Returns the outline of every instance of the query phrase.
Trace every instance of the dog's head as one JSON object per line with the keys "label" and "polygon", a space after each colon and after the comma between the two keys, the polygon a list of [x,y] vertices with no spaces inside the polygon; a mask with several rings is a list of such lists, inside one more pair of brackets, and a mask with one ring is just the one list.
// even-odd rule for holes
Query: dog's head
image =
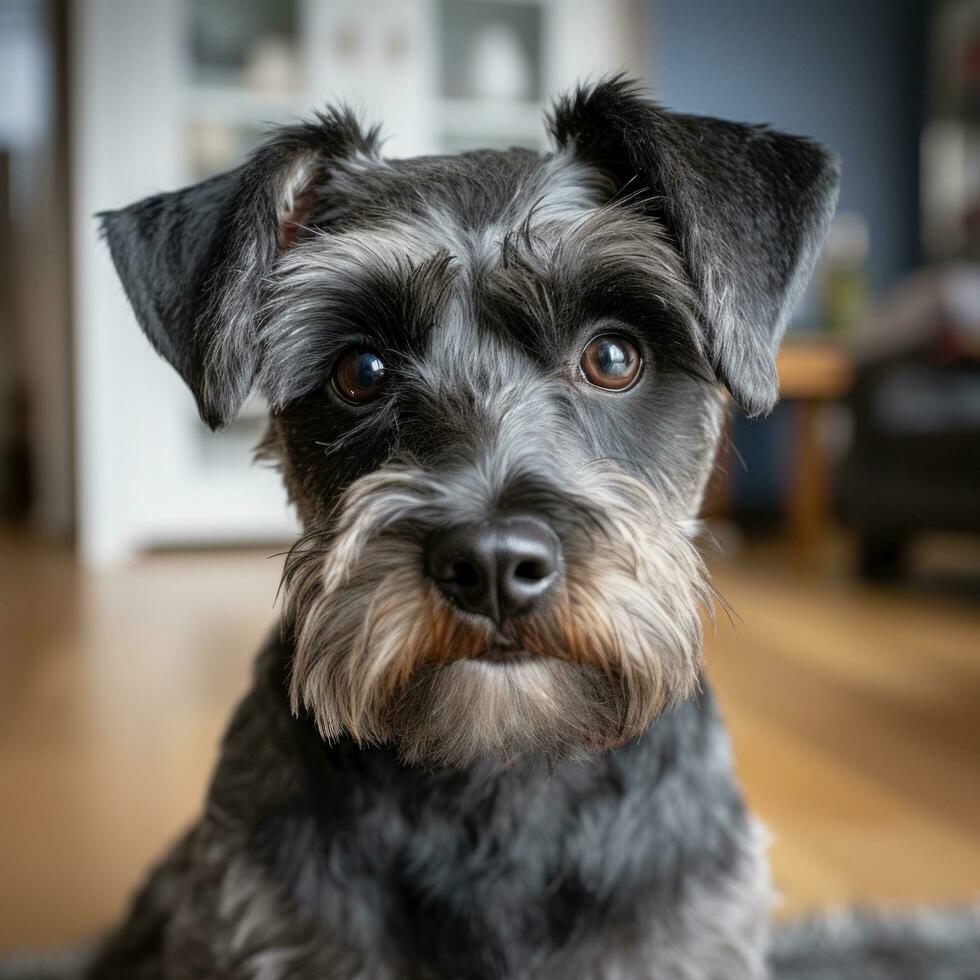
{"label": "dog's head", "polygon": [[291,690],[295,710],[309,710],[323,735],[394,744],[413,763],[464,765],[477,758],[567,757],[617,743],[642,731],[664,707],[693,691],[700,669],[700,603],[707,590],[691,532],[718,437],[724,385],[751,414],[767,411],[777,398],[774,354],[794,302],[805,284],[834,207],[838,169],[829,153],[809,142],[760,128],[665,112],[616,78],[559,101],[549,121],[556,149],[548,155],[519,150],[388,161],[348,114],[331,111],[313,123],[280,130],[241,168],[185,190],[155,197],[104,217],[104,231],[128,296],[151,342],[188,382],[209,425],[227,425],[253,388],[269,400],[272,421],[261,451],[277,460],[307,532],[287,558],[285,619],[295,643]]}

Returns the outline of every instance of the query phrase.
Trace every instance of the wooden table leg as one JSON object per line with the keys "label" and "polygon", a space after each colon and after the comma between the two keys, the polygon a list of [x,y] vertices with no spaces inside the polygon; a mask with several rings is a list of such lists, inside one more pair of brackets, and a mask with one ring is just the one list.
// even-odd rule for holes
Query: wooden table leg
{"label": "wooden table leg", "polygon": [[800,399],[794,406],[797,414],[795,468],[789,506],[789,528],[794,557],[798,565],[810,569],[816,564],[827,535],[829,506],[828,471],[825,452],[820,439],[820,419],[824,405],[820,399]]}
{"label": "wooden table leg", "polygon": [[730,472],[732,464],[733,413],[729,409],[725,415],[716,455],[711,472],[706,485],[699,516],[704,520],[715,520],[730,519],[733,511],[733,481]]}

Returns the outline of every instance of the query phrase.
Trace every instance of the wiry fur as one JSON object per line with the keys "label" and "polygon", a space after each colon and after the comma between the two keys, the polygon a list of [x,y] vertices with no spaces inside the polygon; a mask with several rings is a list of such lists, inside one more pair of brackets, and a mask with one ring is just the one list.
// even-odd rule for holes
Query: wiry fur
{"label": "wiry fur", "polygon": [[[486,755],[505,761],[537,754],[556,759],[624,741],[642,732],[663,708],[693,693],[700,666],[701,629],[697,606],[705,593],[699,556],[674,516],[662,515],[661,499],[637,479],[584,465],[576,488],[574,469],[563,474],[557,460],[540,454],[532,465],[522,458],[503,466],[499,459],[435,478],[424,471],[392,465],[362,478],[349,490],[335,518],[336,533],[310,534],[292,551],[286,567],[287,620],[296,624],[291,696],[294,709],[310,709],[325,739],[348,734],[361,741],[393,742],[407,761],[465,766]],[[503,634],[516,648],[535,655],[531,662],[503,666],[478,660],[498,634],[490,620],[460,616],[424,577],[422,552],[427,533],[447,524],[481,519],[498,507],[517,508],[526,498],[551,519],[566,544],[562,597],[545,611],[503,625]]]}
{"label": "wiry fur", "polygon": [[[663,707],[691,693],[699,666],[701,635],[698,606],[704,591],[699,560],[682,526],[693,501],[678,501],[660,477],[658,492],[607,459],[567,417],[569,362],[528,376],[529,361],[503,343],[519,329],[549,354],[560,348],[560,335],[579,320],[593,333],[612,323],[589,309],[589,294],[614,279],[622,290],[630,282],[663,321],[658,345],[701,357],[695,300],[675,254],[653,224],[626,206],[601,206],[594,187],[565,162],[548,168],[548,178],[573,177],[569,191],[559,182],[542,198],[536,174],[503,203],[516,232],[500,232],[502,215],[486,208],[486,225],[465,236],[453,220],[412,226],[402,217],[362,232],[315,233],[282,258],[269,303],[260,384],[274,405],[294,398],[322,377],[356,316],[365,324],[398,322],[401,361],[399,387],[388,394],[384,411],[396,417],[405,408],[425,406],[442,437],[435,460],[412,443],[351,485],[324,527],[314,526],[291,554],[286,571],[287,621],[296,624],[292,696],[294,708],[308,707],[325,737],[396,743],[407,761],[463,765],[486,753],[503,761],[531,753],[554,759],[622,741],[643,730]],[[538,659],[508,667],[474,661],[495,639],[489,622],[459,615],[424,576],[422,556],[427,535],[440,528],[526,506],[543,515],[558,529],[566,553],[562,597],[548,612],[505,626],[506,639]]]}
{"label": "wiry fur", "polygon": [[[278,465],[307,531],[286,560],[282,638],[270,641],[227,736],[202,819],[154,875],[127,921],[104,945],[88,975],[95,980],[227,980],[654,978],[753,980],[764,975],[768,882],[757,834],[734,783],[727,739],[701,678],[701,611],[709,589],[691,535],[721,425],[720,381],[753,412],[771,405],[774,349],[824,233],[836,192],[836,163],[821,147],[777,133],[667,113],[615,78],[561,101],[552,116],[555,152],[506,151],[389,161],[341,110],[275,134],[238,172],[104,216],[105,235],[137,315],[151,340],[188,381],[209,424],[225,425],[254,386],[273,409],[261,452]],[[453,606],[427,576],[423,554],[434,532],[507,514],[530,515],[553,532],[562,560],[548,600],[499,626]],[[589,386],[578,366],[587,343],[601,333],[627,334],[643,356],[643,376],[619,394]],[[376,351],[387,371],[383,397],[360,408],[343,401],[328,380],[339,357],[353,347]],[[486,655],[503,640],[518,659],[500,663]]]}

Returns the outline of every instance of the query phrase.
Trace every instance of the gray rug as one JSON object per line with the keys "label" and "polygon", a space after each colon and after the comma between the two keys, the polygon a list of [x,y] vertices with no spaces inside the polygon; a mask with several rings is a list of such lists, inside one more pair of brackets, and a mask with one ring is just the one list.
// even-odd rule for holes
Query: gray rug
{"label": "gray rug", "polygon": [[774,980],[980,980],[980,905],[967,908],[935,910],[889,915],[857,911],[818,917],[798,923],[776,926],[771,961]]}
{"label": "gray rug", "polygon": [[0,955],[0,980],[82,980],[89,957],[88,949],[79,948],[60,952],[9,954]]}
{"label": "gray rug", "polygon": [[[980,980],[980,905],[968,908],[924,911],[890,916],[865,912],[848,912],[813,918],[799,923],[776,925],[771,958],[773,980]],[[82,980],[87,954],[80,950],[67,953],[0,958],[0,980]]]}

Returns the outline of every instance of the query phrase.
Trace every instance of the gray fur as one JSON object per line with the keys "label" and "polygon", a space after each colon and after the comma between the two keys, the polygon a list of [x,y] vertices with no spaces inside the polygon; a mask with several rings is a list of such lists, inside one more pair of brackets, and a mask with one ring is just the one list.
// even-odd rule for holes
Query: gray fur
{"label": "gray fur", "polygon": [[[240,171],[104,216],[105,235],[139,320],[154,344],[188,381],[209,424],[225,425],[254,386],[273,406],[261,453],[279,466],[306,530],[286,561],[282,635],[265,646],[252,689],[231,722],[202,818],[160,865],[88,972],[89,980],[313,980],[518,980],[646,978],[762,980],[770,891],[758,833],[735,784],[727,738],[701,674],[701,612],[710,588],[691,535],[722,423],[721,382],[753,412],[772,404],[775,346],[821,242],[836,193],[836,163],[821,147],[768,131],[665,113],[620,80],[608,80],[559,104],[553,116],[554,152],[507,151],[390,161],[342,110],[276,133]],[[560,573],[546,603],[497,627],[449,603],[425,572],[425,545],[435,531],[516,512],[547,523],[562,548]],[[637,385],[616,393],[589,385],[578,364],[592,338],[622,333],[643,357]],[[381,398],[360,406],[345,402],[329,381],[336,362],[350,349],[376,352],[388,378]],[[488,660],[491,645],[524,651],[517,662]]]}

